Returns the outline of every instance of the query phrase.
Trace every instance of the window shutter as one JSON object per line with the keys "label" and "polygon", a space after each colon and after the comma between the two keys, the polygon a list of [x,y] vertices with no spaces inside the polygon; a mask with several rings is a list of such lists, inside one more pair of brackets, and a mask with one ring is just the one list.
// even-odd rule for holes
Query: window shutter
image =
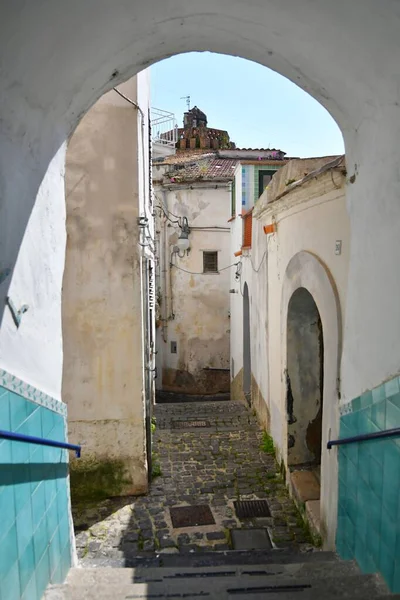
{"label": "window shutter", "polygon": [[203,252],[203,271],[204,273],[211,272],[218,272],[218,252]]}

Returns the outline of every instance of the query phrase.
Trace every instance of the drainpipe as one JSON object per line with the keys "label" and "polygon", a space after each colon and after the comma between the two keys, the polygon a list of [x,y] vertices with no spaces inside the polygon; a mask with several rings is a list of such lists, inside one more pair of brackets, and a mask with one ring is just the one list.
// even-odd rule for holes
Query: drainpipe
{"label": "drainpipe", "polygon": [[[167,343],[167,335],[169,311],[169,304],[170,274],[169,255],[169,251],[167,231],[167,220],[165,216],[163,218],[162,241],[162,254],[163,258],[162,263],[163,287],[164,291],[164,298],[165,300],[163,304],[162,319],[163,324],[162,327],[163,341]],[[164,188],[162,191],[162,197],[163,207],[166,213],[167,211],[166,192]]]}

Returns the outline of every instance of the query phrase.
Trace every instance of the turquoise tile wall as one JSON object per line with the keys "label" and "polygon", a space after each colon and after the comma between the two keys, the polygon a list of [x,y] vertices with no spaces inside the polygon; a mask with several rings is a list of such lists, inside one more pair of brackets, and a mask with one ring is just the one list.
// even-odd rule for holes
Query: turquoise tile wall
{"label": "turquoise tile wall", "polygon": [[[49,582],[60,583],[64,580],[71,564],[68,484],[67,480],[68,456],[65,450],[0,439],[0,600],[40,600]],[[57,440],[65,442],[65,414],[60,414],[5,387],[0,386],[0,429]]]}
{"label": "turquoise tile wall", "polygon": [[[338,553],[345,559],[356,559],[362,571],[369,573],[380,572],[393,592],[400,592],[400,438],[387,439],[362,442],[338,447],[339,475],[339,496],[337,538],[336,540]],[[345,406],[347,414],[342,414],[340,421],[340,438],[400,427],[400,379],[396,378],[372,390],[365,393]]]}

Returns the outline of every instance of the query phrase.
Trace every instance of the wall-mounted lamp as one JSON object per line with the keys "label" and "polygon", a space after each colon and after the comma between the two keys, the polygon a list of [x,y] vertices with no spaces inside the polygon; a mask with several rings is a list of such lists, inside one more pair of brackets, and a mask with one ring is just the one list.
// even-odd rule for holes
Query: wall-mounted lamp
{"label": "wall-mounted lamp", "polygon": [[182,221],[181,230],[180,234],[175,247],[174,246],[173,252],[176,252],[180,258],[183,258],[190,248],[190,242],[188,238],[190,231],[190,229],[188,225],[188,221],[186,217],[183,217]]}

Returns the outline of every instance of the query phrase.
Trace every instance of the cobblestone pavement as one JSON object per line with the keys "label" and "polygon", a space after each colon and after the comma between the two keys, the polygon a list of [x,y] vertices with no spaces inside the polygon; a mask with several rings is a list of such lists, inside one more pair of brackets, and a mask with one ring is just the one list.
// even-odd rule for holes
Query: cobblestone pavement
{"label": "cobblestone pavement", "polygon": [[[280,477],[273,457],[262,449],[264,435],[254,414],[242,404],[228,401],[157,405],[155,409],[156,429],[153,442],[154,454],[154,471],[160,473],[153,481],[148,496],[113,499],[74,512],[78,555],[83,563],[88,559],[119,559],[157,552],[181,553],[231,549],[231,530],[243,528],[266,528],[275,546],[303,550],[310,550],[310,539]],[[169,508],[176,506],[194,505],[209,504],[215,521],[215,525],[173,528]],[[267,499],[271,513],[270,517],[239,520],[235,513],[234,500]],[[207,427],[193,428],[193,421],[204,421]],[[178,421],[183,428],[176,427]]]}

